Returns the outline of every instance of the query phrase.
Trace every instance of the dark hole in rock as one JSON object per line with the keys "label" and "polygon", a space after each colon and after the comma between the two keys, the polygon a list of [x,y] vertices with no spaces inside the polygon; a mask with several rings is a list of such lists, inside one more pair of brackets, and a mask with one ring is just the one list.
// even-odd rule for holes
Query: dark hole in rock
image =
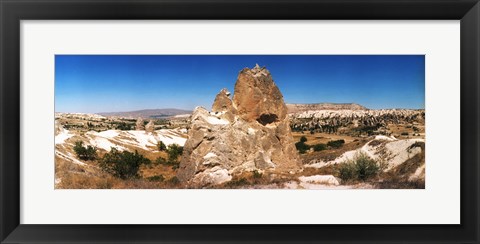
{"label": "dark hole in rock", "polygon": [[277,121],[278,117],[276,114],[262,114],[257,120],[259,123],[265,126],[266,125]]}

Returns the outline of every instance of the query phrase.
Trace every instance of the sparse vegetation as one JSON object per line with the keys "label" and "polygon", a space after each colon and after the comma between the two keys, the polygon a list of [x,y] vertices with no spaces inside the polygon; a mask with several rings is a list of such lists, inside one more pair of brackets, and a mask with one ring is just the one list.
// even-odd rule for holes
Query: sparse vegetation
{"label": "sparse vegetation", "polygon": [[133,153],[126,151],[119,151],[115,148],[111,148],[110,152],[106,153],[99,163],[100,167],[105,171],[119,178],[123,179],[134,178],[138,178],[138,170],[142,164],[150,164],[150,160],[146,158],[140,154],[136,151]]}
{"label": "sparse vegetation", "polygon": [[355,180],[365,181],[377,175],[380,171],[381,165],[364,153],[358,153],[353,159],[343,163],[339,165],[338,170],[338,175],[342,180],[347,182],[350,181],[357,181]]}
{"label": "sparse vegetation", "polygon": [[147,180],[150,181],[164,181],[165,179],[163,175],[156,175],[154,176],[148,177]]}
{"label": "sparse vegetation", "polygon": [[73,149],[79,159],[87,161],[90,160],[95,160],[97,157],[97,148],[90,145],[89,145],[86,147],[83,146],[83,141],[76,141],[74,146]]}
{"label": "sparse vegetation", "polygon": [[327,145],[328,146],[332,148],[338,148],[342,147],[345,143],[345,140],[341,139],[339,140],[333,140],[328,142]]}
{"label": "sparse vegetation", "polygon": [[156,164],[164,165],[168,165],[168,162],[165,158],[161,157],[157,157],[154,162]]}
{"label": "sparse vegetation", "polygon": [[116,124],[116,129],[119,130],[130,130],[132,129],[132,125],[130,124],[128,124],[124,122],[119,122],[121,123]]}
{"label": "sparse vegetation", "polygon": [[320,151],[325,150],[327,149],[327,145],[322,143],[318,144],[315,144],[313,147],[314,151]]}
{"label": "sparse vegetation", "polygon": [[165,144],[161,141],[160,141],[157,143],[157,147],[159,151],[165,151],[167,148]]}
{"label": "sparse vegetation", "polygon": [[250,183],[246,178],[242,177],[240,178],[235,178],[225,184],[226,187],[229,188],[238,188],[242,186],[249,185]]}
{"label": "sparse vegetation", "polygon": [[168,155],[168,161],[171,162],[177,162],[179,156],[182,155],[183,151],[183,147],[178,145],[179,144],[172,144],[168,147],[167,151]]}
{"label": "sparse vegetation", "polygon": [[300,141],[296,143],[295,144],[296,149],[298,150],[300,154],[302,154],[306,153],[306,151],[310,149],[310,146],[305,143],[307,140],[308,139],[304,136],[303,135],[300,139]]}
{"label": "sparse vegetation", "polygon": [[307,140],[308,139],[304,136],[303,135],[300,139],[300,143],[301,142],[305,143]]}

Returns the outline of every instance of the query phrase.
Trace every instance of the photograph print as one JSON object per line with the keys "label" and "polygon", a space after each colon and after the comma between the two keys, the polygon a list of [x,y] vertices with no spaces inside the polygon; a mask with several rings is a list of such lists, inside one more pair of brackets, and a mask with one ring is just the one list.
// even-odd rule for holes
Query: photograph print
{"label": "photograph print", "polygon": [[377,189],[425,189],[425,55],[55,55],[55,125],[55,189],[300,189],[312,190]]}

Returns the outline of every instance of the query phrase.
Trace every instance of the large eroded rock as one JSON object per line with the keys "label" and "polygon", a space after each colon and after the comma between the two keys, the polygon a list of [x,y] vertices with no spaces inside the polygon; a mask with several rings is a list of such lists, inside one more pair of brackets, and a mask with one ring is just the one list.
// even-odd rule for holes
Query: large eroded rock
{"label": "large eroded rock", "polygon": [[294,172],[300,169],[299,157],[294,145],[287,116],[287,110],[281,92],[275,84],[268,70],[257,66],[252,69],[245,68],[241,71],[236,82],[233,102],[230,98],[230,94],[226,89],[222,89],[215,99],[211,112],[199,106],[195,109],[192,116],[192,124],[188,134],[188,139],[184,147],[184,151],[177,176],[180,181],[192,187],[199,187],[224,183],[231,180],[234,175],[247,171],[255,171]]}

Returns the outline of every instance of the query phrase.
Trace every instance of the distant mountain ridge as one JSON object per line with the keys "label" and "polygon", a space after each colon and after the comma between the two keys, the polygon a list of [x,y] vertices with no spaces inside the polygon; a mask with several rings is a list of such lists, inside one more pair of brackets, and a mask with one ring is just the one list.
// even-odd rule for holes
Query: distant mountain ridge
{"label": "distant mountain ridge", "polygon": [[288,111],[288,113],[295,113],[313,110],[367,110],[369,109],[361,105],[354,103],[315,103],[313,104],[286,104]]}
{"label": "distant mountain ridge", "polygon": [[96,113],[105,117],[109,117],[116,116],[114,117],[132,118],[136,118],[140,117],[145,119],[158,118],[166,118],[178,115],[185,114],[191,114],[192,112],[193,111],[171,108],[167,108],[163,109],[148,109],[132,111],[120,112],[106,112]]}

